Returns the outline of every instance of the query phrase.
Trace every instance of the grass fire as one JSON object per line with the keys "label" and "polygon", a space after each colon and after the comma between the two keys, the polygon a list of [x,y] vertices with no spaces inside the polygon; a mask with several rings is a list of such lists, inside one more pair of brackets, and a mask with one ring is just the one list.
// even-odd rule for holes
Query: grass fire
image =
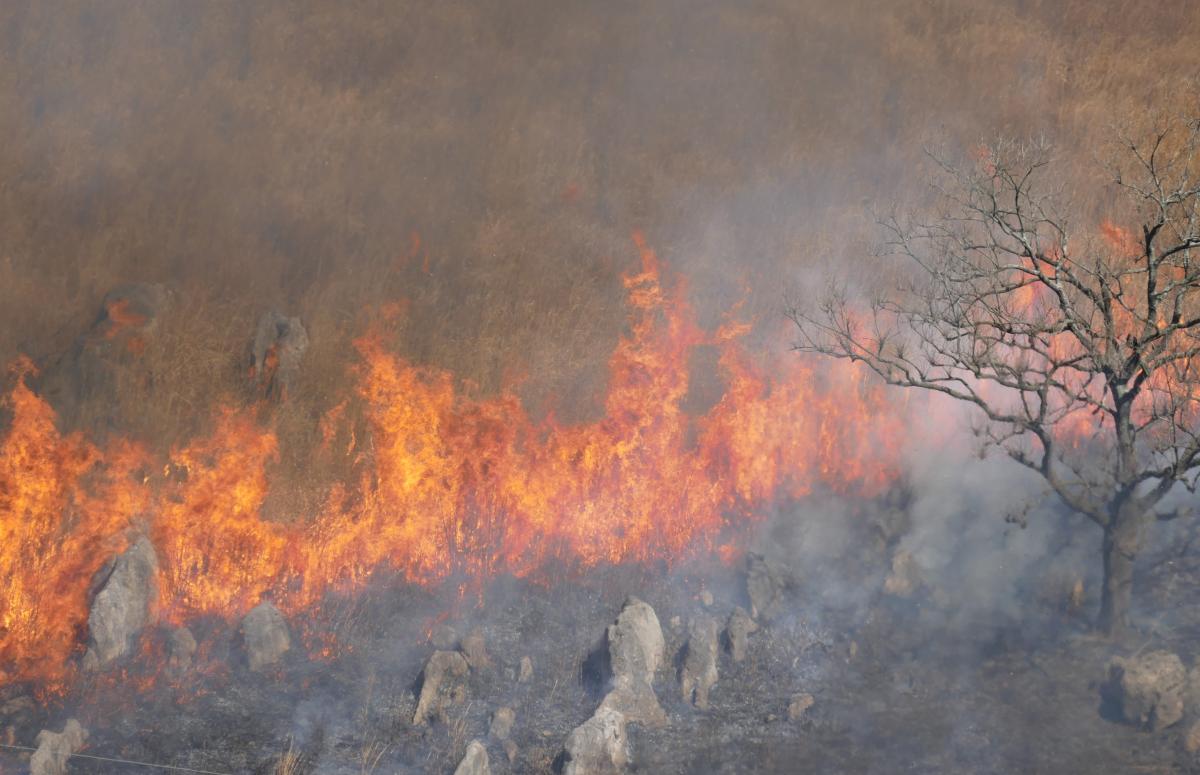
{"label": "grass fire", "polygon": [[1195,490],[1200,470],[1200,159],[1199,12],[1186,3],[1126,0],[1103,12],[1081,0],[845,2],[411,3],[16,2],[0,9],[0,705],[0,773],[490,773],[1191,772],[1200,768],[1200,527]]}

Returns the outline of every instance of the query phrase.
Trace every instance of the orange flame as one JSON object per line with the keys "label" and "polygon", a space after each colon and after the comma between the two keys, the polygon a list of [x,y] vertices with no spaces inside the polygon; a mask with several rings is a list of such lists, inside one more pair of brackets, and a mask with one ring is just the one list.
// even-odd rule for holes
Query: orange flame
{"label": "orange flame", "polygon": [[[708,335],[697,325],[682,284],[664,288],[658,258],[637,234],[641,269],[624,277],[631,324],[609,359],[609,384],[602,418],[578,425],[530,418],[511,386],[488,398],[472,398],[442,369],[414,365],[388,351],[380,334],[371,331],[355,343],[360,356],[357,395],[369,434],[356,480],[334,487],[321,513],[273,522],[261,513],[278,447],[273,432],[255,423],[253,410],[220,410],[212,433],[172,452],[165,479],[153,487],[127,473],[92,479],[93,469],[132,472],[135,457],[110,451],[108,460],[81,438],[59,436],[51,409],[19,380],[9,400],[14,409],[13,425],[0,443],[0,570],[16,582],[1,590],[0,680],[25,679],[60,683],[67,678],[87,611],[87,585],[101,563],[125,546],[135,514],[151,514],[148,529],[161,561],[158,616],[175,624],[208,613],[234,619],[267,597],[291,615],[318,603],[329,590],[354,590],[382,567],[424,584],[460,573],[480,580],[499,573],[532,576],[553,565],[582,569],[605,563],[671,561],[697,550],[735,558],[738,529],[780,495],[799,497],[819,487],[871,496],[896,477],[903,422],[880,388],[852,365],[808,362],[788,353],[779,364],[748,352],[740,342],[749,327],[733,322]],[[700,345],[717,348],[724,392],[703,414],[684,409],[691,385],[690,357]],[[340,403],[320,424],[325,443],[334,437],[344,412]],[[331,653],[327,638],[315,637],[320,654]]]}

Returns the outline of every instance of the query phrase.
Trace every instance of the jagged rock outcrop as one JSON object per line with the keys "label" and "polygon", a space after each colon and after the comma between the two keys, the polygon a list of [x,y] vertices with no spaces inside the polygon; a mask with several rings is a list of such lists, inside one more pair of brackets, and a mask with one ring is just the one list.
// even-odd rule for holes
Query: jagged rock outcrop
{"label": "jagged rock outcrop", "polygon": [[659,621],[652,607],[632,596],[626,600],[616,621],[606,629],[610,668],[612,672],[612,689],[604,699],[601,707],[619,711],[626,720],[652,725],[665,725],[666,717],[653,690],[655,675],[664,661],[665,641]]}
{"label": "jagged rock outcrop", "polygon": [[465,755],[455,770],[453,775],[490,775],[490,765],[486,747],[478,740],[474,740],[467,747]]}
{"label": "jagged rock outcrop", "polygon": [[499,741],[509,740],[515,720],[515,712],[512,708],[506,707],[501,707],[495,711],[492,717],[489,728],[489,733],[491,737]]}
{"label": "jagged rock outcrop", "polygon": [[786,581],[781,571],[762,555],[752,553],[747,556],[746,567],[746,590],[751,606],[750,614],[754,619],[768,620],[778,613],[783,604]]}
{"label": "jagged rock outcrop", "polygon": [[252,368],[251,373],[257,387],[264,396],[279,400],[285,399],[291,384],[299,371],[301,362],[309,344],[307,333],[299,318],[286,316],[276,311],[263,313],[257,324],[251,350]]}
{"label": "jagged rock outcrop", "polygon": [[290,633],[286,622],[281,612],[271,602],[263,602],[249,612],[242,621],[241,630],[248,664],[251,670],[259,671],[275,663],[290,649],[291,643]]}
{"label": "jagged rock outcrop", "polygon": [[151,542],[143,537],[110,563],[99,576],[88,619],[88,648],[83,663],[86,669],[97,669],[128,653],[135,639],[149,621],[152,606],[157,593],[157,558]]}
{"label": "jagged rock outcrop", "polygon": [[630,758],[625,717],[618,711],[608,708],[600,707],[593,716],[570,733],[565,743],[562,760],[562,775],[618,775],[624,772]]}
{"label": "jagged rock outcrop", "polygon": [[707,709],[709,692],[718,680],[717,658],[718,652],[718,624],[712,617],[700,616],[690,622],[688,639],[684,649],[684,657],[680,672],[680,680],[683,699],[700,709]]}
{"label": "jagged rock outcrop", "polygon": [[75,340],[71,347],[45,369],[37,387],[56,409],[64,426],[74,428],[83,425],[99,433],[120,425],[127,417],[121,414],[126,407],[120,400],[123,390],[147,376],[148,365],[144,365],[142,356],[158,331],[160,318],[170,305],[171,295],[165,286],[148,283],[133,283],[114,287],[103,299],[100,311],[90,328]]}
{"label": "jagged rock outcrop", "polygon": [[39,733],[36,739],[37,748],[30,760],[30,775],[66,775],[68,758],[82,748],[88,736],[87,731],[74,719],[67,721],[62,732],[56,732],[45,730]]}
{"label": "jagged rock outcrop", "polygon": [[1129,658],[1116,657],[1109,664],[1105,693],[1116,705],[1125,721],[1156,731],[1164,729],[1180,721],[1184,712],[1184,698],[1188,690],[1188,674],[1179,656],[1165,651],[1155,651]]}
{"label": "jagged rock outcrop", "polygon": [[449,705],[461,703],[465,698],[465,685],[463,680],[469,671],[468,662],[461,653],[454,651],[434,651],[423,670],[421,689],[413,719],[413,725],[426,724],[432,718],[441,716]]}
{"label": "jagged rock outcrop", "polygon": [[731,614],[727,622],[725,633],[727,646],[732,660],[736,663],[742,662],[746,657],[748,646],[749,635],[759,629],[757,624],[743,608],[737,607]]}

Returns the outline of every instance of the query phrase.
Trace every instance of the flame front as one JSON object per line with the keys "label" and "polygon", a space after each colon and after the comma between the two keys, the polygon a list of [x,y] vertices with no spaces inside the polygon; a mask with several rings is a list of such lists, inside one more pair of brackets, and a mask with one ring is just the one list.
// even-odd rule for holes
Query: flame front
{"label": "flame front", "polygon": [[[103,562],[122,549],[142,516],[160,558],[158,615],[175,624],[212,613],[232,620],[266,597],[293,615],[319,602],[329,590],[352,591],[380,569],[392,569],[413,582],[432,583],[457,574],[483,580],[496,574],[535,575],[549,566],[582,569],[606,563],[672,561],[692,552],[729,553],[729,541],[775,497],[801,497],[817,486],[872,496],[896,476],[903,422],[880,388],[851,365],[807,362],[788,353],[776,363],[747,351],[741,341],[748,327],[732,322],[711,335],[699,328],[682,287],[664,288],[657,258],[639,237],[641,269],[625,277],[631,324],[609,359],[609,379],[602,417],[579,425],[530,417],[511,386],[491,398],[471,398],[445,370],[414,365],[388,351],[378,330],[359,338],[358,393],[370,442],[348,447],[362,457],[355,480],[335,487],[320,512],[286,523],[263,518],[277,439],[249,410],[220,409],[213,433],[173,452],[162,482],[137,474],[147,461],[127,444],[102,452],[80,437],[59,435],[52,410],[19,379],[9,399],[13,416],[0,459],[0,568],[9,582],[0,592],[0,680],[32,680],[52,689],[68,680],[86,622],[88,585]],[[700,345],[717,348],[724,394],[703,414],[686,410],[691,356]],[[342,401],[321,422],[322,449],[330,449],[347,405]]]}

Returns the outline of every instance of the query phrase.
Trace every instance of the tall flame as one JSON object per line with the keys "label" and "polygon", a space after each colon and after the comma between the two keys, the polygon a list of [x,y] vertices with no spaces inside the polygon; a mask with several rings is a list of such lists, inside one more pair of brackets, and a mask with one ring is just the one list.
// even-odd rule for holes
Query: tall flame
{"label": "tall flame", "polygon": [[[499,573],[534,575],[551,564],[582,569],[605,563],[671,561],[691,551],[711,550],[779,495],[799,497],[819,486],[871,496],[894,479],[903,423],[878,386],[851,365],[806,362],[790,354],[778,364],[752,354],[740,343],[748,327],[731,321],[710,335],[698,326],[681,284],[665,289],[657,257],[638,236],[641,268],[625,277],[631,324],[609,359],[609,380],[602,418],[578,425],[530,417],[511,386],[486,399],[465,394],[448,371],[410,363],[388,351],[378,330],[358,339],[358,393],[370,436],[357,480],[335,486],[321,512],[284,523],[262,515],[277,438],[247,410],[221,409],[212,433],[174,451],[161,483],[133,475],[143,461],[125,447],[103,453],[81,438],[57,433],[52,410],[19,379],[9,399],[13,414],[0,459],[0,570],[13,581],[0,591],[0,680],[35,679],[48,686],[68,679],[87,614],[87,586],[102,563],[125,545],[138,515],[145,514],[161,568],[158,614],[172,623],[211,613],[233,619],[267,597],[293,615],[318,602],[330,589],[353,590],[383,567],[419,583],[435,582],[456,573],[484,579]],[[717,348],[724,386],[722,397],[704,413],[687,411],[691,356],[700,345]],[[322,444],[328,448],[345,413],[343,402],[321,421]]]}

